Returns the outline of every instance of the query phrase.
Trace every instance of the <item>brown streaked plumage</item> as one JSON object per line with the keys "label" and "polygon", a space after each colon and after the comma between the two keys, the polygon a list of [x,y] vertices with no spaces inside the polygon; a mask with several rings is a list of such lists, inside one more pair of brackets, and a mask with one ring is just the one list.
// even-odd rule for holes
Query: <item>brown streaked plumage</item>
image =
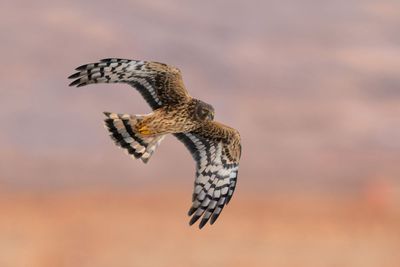
{"label": "brown streaked plumage", "polygon": [[209,220],[212,225],[220,214],[225,205],[229,203],[236,186],[239,161],[241,154],[240,136],[237,130],[214,121],[214,107],[200,100],[191,97],[184,86],[180,70],[174,67],[162,63],[123,59],[110,58],[76,68],[77,72],[68,78],[75,80],[69,85],[78,87],[95,83],[128,83],[137,89],[153,109],[152,113],[145,115],[136,115],[120,114],[105,112],[106,117],[105,124],[116,145],[124,149],[131,155],[147,163],[150,158],[167,133],[173,134],[188,148],[196,162],[196,176],[192,201],[192,205],[189,211],[191,225],[201,218],[199,226],[201,229]]}

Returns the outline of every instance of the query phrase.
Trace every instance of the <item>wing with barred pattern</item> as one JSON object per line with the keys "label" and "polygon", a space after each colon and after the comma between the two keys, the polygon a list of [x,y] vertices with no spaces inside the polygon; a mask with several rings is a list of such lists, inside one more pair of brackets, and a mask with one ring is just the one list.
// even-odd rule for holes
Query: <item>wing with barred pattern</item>
{"label": "wing with barred pattern", "polygon": [[191,153],[196,162],[196,176],[192,201],[192,205],[188,213],[192,217],[190,221],[190,225],[194,224],[198,219],[202,218],[198,227],[201,228],[210,220],[210,224],[214,223],[220,214],[225,205],[228,204],[234,192],[237,181],[239,162],[241,151],[240,136],[238,132],[234,129],[214,121],[210,121],[200,128],[191,132],[174,134],[178,139],[184,143]]}
{"label": "wing with barred pattern", "polygon": [[78,71],[67,78],[74,79],[69,85],[78,87],[96,83],[127,83],[136,88],[146,100],[153,110],[163,106],[177,104],[185,101],[190,97],[183,83],[180,70],[175,67],[162,63],[157,62],[111,58],[107,59],[103,59],[95,63],[85,64],[75,69]]}

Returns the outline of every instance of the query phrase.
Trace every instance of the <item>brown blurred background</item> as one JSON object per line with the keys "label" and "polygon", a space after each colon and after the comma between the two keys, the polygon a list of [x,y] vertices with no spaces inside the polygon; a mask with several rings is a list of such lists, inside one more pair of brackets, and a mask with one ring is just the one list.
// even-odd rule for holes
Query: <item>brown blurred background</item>
{"label": "brown blurred background", "polygon": [[[400,2],[396,0],[350,0],[328,1],[307,0],[189,1],[172,0],[146,1],[17,1],[3,0],[0,4],[1,57],[0,120],[0,267],[202,266],[347,267],[400,267]],[[243,149],[238,186],[234,198],[215,225],[199,229],[187,226],[195,163],[182,144],[172,137],[166,139],[147,165],[132,160],[112,144],[102,125],[102,111],[145,113],[151,110],[134,89],[125,85],[99,85],[69,89],[67,77],[76,66],[106,57],[117,57],[160,61],[178,66],[192,95],[212,104],[216,109],[216,119],[238,129],[242,135]]]}

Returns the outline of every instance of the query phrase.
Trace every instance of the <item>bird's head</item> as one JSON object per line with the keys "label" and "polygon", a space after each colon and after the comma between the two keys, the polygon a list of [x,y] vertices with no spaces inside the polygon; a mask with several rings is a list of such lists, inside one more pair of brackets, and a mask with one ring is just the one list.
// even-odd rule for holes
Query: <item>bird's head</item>
{"label": "bird's head", "polygon": [[210,105],[202,101],[198,100],[198,101],[195,107],[195,112],[194,114],[196,119],[197,119],[201,121],[212,121],[214,118],[214,108]]}

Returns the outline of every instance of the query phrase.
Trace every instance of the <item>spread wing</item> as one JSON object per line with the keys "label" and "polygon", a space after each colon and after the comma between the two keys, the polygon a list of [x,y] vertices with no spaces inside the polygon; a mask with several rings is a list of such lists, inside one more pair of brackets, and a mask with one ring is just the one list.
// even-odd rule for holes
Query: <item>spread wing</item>
{"label": "spread wing", "polygon": [[95,63],[85,64],[75,69],[78,71],[67,78],[75,80],[70,83],[70,86],[82,86],[95,83],[127,83],[136,88],[146,100],[153,110],[161,107],[165,105],[171,105],[183,102],[190,97],[183,83],[180,70],[174,67],[162,63],[123,59],[112,58],[108,59],[103,59]]}
{"label": "spread wing", "polygon": [[237,180],[239,161],[241,153],[240,135],[236,130],[217,122],[211,121],[202,127],[192,132],[174,134],[178,139],[184,143],[191,153],[196,162],[196,176],[192,201],[192,205],[187,215],[192,216],[190,221],[190,225],[194,224],[198,219],[202,217],[199,226],[201,229],[210,219],[210,224],[214,223],[220,214],[225,205],[228,204],[234,192]]}

